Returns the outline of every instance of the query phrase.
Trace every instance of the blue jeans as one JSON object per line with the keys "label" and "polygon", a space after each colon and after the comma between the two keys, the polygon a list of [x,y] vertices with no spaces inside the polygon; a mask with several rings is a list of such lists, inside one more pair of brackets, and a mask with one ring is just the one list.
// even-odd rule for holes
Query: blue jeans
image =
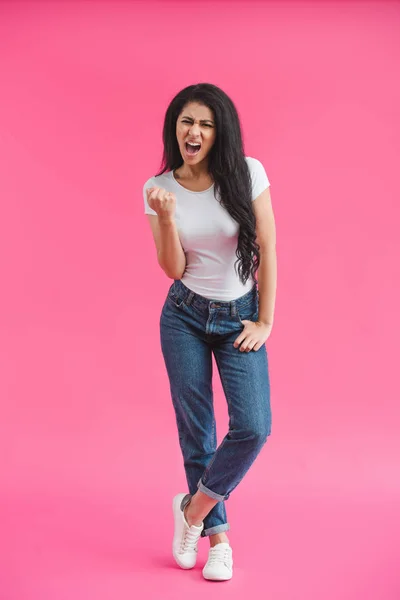
{"label": "blue jeans", "polygon": [[[224,502],[246,474],[271,432],[270,387],[267,352],[264,344],[258,351],[242,352],[232,344],[243,329],[242,320],[258,320],[258,293],[256,285],[246,294],[231,302],[213,301],[193,292],[179,280],[175,280],[170,288],[162,310],[160,321],[161,346],[168,375],[189,493],[193,496],[198,489],[218,502],[205,518],[202,537],[229,530]],[[213,406],[212,375],[212,353],[215,358],[228,406],[229,430],[217,449],[216,425]]]}

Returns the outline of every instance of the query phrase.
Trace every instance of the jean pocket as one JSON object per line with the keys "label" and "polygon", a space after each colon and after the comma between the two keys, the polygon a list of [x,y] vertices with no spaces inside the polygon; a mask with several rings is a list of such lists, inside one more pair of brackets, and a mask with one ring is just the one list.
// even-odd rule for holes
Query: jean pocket
{"label": "jean pocket", "polygon": [[237,309],[237,317],[240,322],[244,320],[254,321],[258,321],[258,302],[254,301],[247,305],[248,306],[241,307]]}
{"label": "jean pocket", "polygon": [[185,300],[181,298],[172,290],[168,293],[167,298],[167,300],[175,307],[181,309],[185,304]]}

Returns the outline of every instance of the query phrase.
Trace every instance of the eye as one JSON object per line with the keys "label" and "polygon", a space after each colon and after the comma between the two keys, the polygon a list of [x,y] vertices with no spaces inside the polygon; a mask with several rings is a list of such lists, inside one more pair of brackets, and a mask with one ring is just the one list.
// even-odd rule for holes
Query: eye
{"label": "eye", "polygon": [[[180,122],[187,124],[191,124],[194,122],[188,119],[182,119],[182,121]],[[201,125],[209,128],[213,128],[213,125],[209,123],[204,123]]]}

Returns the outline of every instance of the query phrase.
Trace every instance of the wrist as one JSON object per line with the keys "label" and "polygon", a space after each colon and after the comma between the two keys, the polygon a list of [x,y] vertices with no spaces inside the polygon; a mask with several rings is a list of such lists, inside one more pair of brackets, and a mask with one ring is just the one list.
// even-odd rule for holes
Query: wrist
{"label": "wrist", "polygon": [[266,326],[268,326],[272,327],[273,325],[273,319],[264,319],[260,317],[259,316],[258,322]]}
{"label": "wrist", "polygon": [[175,224],[175,220],[174,216],[159,216],[158,218],[160,225],[166,226],[170,226]]}

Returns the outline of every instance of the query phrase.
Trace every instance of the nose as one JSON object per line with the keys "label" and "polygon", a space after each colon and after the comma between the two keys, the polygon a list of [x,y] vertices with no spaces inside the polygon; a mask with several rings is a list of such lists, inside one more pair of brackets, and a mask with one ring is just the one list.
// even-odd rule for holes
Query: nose
{"label": "nose", "polygon": [[193,135],[193,137],[200,134],[200,128],[199,124],[195,123],[193,123],[190,127],[189,131],[190,135]]}

